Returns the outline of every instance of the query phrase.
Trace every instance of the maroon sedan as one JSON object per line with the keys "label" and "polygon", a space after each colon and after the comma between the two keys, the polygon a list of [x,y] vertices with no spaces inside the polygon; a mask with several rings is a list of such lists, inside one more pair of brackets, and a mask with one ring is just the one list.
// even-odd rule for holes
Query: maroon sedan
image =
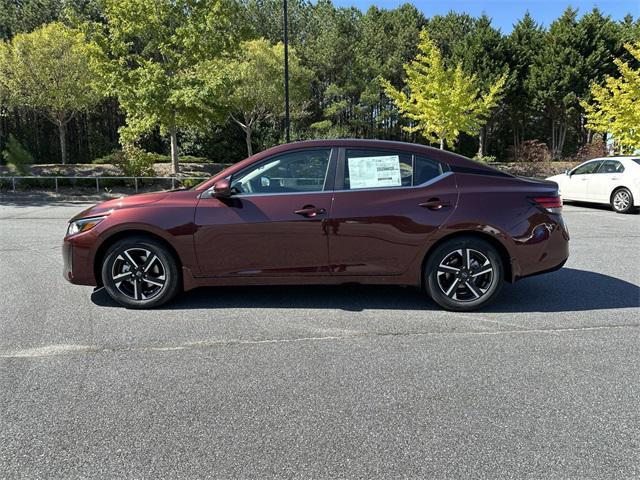
{"label": "maroon sedan", "polygon": [[334,284],[353,283],[409,285],[425,289],[432,299],[446,309],[464,311],[482,307],[496,297],[503,282],[558,269],[567,261],[569,236],[561,216],[562,203],[555,183],[515,177],[455,154],[407,143],[365,140],[325,140],[287,144],[264,151],[230,167],[193,189],[144,194],[102,202],[71,219],[63,248],[65,278],[74,284],[103,286],[115,301],[130,308],[149,308],[165,303],[180,291],[202,286],[276,284]]}

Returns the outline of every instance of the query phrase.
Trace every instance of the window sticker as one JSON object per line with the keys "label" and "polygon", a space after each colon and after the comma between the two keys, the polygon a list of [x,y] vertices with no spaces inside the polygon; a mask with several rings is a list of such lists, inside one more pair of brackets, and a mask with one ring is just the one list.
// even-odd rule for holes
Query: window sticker
{"label": "window sticker", "polygon": [[391,155],[389,156],[359,157],[353,158],[348,158],[348,164],[350,184],[350,189],[386,187],[402,186],[400,166],[400,160],[398,155]]}

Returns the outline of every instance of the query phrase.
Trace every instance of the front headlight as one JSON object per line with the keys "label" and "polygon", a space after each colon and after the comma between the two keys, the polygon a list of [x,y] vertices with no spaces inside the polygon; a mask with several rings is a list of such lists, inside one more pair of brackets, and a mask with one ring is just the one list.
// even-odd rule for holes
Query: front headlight
{"label": "front headlight", "polygon": [[67,235],[71,235],[87,231],[93,228],[103,220],[107,217],[105,216],[99,216],[97,217],[93,217],[80,219],[69,223]]}

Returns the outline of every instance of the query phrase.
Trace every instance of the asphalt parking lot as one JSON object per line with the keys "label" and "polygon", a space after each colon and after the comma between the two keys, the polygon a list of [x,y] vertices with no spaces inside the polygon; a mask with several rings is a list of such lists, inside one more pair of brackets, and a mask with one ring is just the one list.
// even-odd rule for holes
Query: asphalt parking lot
{"label": "asphalt parking lot", "polygon": [[640,475],[640,215],[619,215],[605,209],[566,205],[564,212],[572,237],[570,260],[563,270],[506,286],[497,302],[482,313],[446,313],[412,289],[384,287],[267,287],[199,289],[158,311],[128,311],[113,304],[104,292],[69,284],[61,278],[60,244],[68,220],[83,204],[0,203],[0,478],[581,478],[632,478]]}

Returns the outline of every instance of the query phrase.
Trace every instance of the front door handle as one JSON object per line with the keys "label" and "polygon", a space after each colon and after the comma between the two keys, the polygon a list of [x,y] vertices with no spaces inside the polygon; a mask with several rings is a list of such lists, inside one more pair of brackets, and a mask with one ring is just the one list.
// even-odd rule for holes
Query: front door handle
{"label": "front door handle", "polygon": [[450,206],[450,202],[444,201],[438,198],[432,198],[422,203],[417,204],[421,207],[426,208],[427,208],[431,210],[439,210],[445,207],[446,207]]}
{"label": "front door handle", "polygon": [[301,209],[293,211],[295,214],[303,216],[309,218],[313,218],[319,215],[324,215],[327,211],[323,208],[318,208],[312,205],[306,205]]}

